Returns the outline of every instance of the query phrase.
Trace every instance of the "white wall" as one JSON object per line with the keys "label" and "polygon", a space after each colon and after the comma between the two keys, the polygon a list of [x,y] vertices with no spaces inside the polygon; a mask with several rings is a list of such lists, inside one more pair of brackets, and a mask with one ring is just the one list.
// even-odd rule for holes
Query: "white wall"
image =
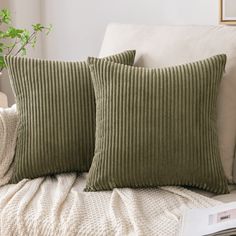
{"label": "white wall", "polygon": [[46,38],[44,38],[44,55],[46,58],[68,60],[83,59],[90,55],[97,55],[102,41],[106,26],[110,22],[149,24],[197,24],[201,25],[212,24],[218,24],[218,0],[96,0],[43,0],[42,10],[44,23],[52,23],[53,27],[53,32]]}

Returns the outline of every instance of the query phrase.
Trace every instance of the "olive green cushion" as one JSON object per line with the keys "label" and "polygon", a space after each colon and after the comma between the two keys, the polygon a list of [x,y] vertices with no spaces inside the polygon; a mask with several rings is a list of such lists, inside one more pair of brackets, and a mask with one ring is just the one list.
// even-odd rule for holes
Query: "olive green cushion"
{"label": "olive green cushion", "polygon": [[[31,178],[65,172],[84,172],[89,170],[92,160],[94,152],[95,134],[95,101],[93,88],[89,68],[86,62],[74,62],[52,61],[15,57],[6,57],[5,59],[11,79],[11,83],[15,94],[18,112],[19,112],[20,124],[18,132],[17,143],[15,158],[15,169],[12,181],[14,183],[24,178]],[[132,65],[134,61],[135,51],[129,51],[106,58],[113,61]]]}
{"label": "olive green cushion", "polygon": [[228,193],[228,188],[219,154],[216,127],[216,102],[218,89],[226,63],[226,55],[218,55],[208,59],[189,64],[166,68],[156,69],[139,68],[110,62],[101,59],[89,58],[88,62],[92,73],[92,80],[95,88],[96,106],[96,130],[95,155],[89,173],[85,191],[109,190],[118,187],[152,187],[170,185],[193,186],[216,193]]}

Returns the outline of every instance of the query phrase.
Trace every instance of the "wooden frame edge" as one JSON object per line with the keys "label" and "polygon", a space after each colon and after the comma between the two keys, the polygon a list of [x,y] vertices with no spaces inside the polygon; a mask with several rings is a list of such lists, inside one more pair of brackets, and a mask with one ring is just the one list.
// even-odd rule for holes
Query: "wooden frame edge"
{"label": "wooden frame edge", "polygon": [[223,20],[223,0],[219,0],[219,22],[220,24],[231,25],[236,25],[236,20]]}

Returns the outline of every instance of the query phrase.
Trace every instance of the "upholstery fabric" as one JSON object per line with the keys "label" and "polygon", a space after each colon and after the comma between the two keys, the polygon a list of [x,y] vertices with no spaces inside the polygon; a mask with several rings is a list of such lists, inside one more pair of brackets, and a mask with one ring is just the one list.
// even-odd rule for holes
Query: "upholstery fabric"
{"label": "upholstery fabric", "polygon": [[232,183],[234,174],[234,183],[236,183],[236,163],[233,169],[234,155],[236,148],[236,88],[236,27],[224,26],[161,26],[129,25],[117,24],[113,23],[108,26],[100,53],[100,57],[115,53],[132,47],[137,49],[136,61],[135,65],[147,67],[163,67],[177,65],[195,61],[222,53],[227,55],[226,72],[221,83],[219,93],[217,109],[217,127],[221,157],[226,176],[229,182]]}
{"label": "upholstery fabric", "polygon": [[[73,62],[53,61],[16,57],[5,57],[5,59],[11,79],[11,83],[14,91],[20,120],[18,132],[15,160],[14,173],[12,180],[13,184],[24,178],[32,178],[59,173],[76,171],[77,172],[84,172],[89,170],[94,151],[95,121],[95,101],[90,72],[86,62]],[[132,65],[135,57],[135,51],[126,51],[126,52],[106,58],[113,61]]]}
{"label": "upholstery fabric", "polygon": [[216,102],[219,86],[225,66],[226,60],[226,55],[218,55],[208,59],[179,66],[157,69],[138,68],[106,61],[101,59],[89,58],[88,63],[91,70],[96,100],[96,130],[95,155],[89,173],[86,191],[109,190],[118,187],[153,187],[171,185],[193,186],[216,193],[228,193],[228,188],[220,158],[216,128]]}
{"label": "upholstery fabric", "polygon": [[236,190],[234,190],[229,193],[231,194],[218,195],[213,197],[213,199],[226,203],[231,202],[235,202],[236,198]]}

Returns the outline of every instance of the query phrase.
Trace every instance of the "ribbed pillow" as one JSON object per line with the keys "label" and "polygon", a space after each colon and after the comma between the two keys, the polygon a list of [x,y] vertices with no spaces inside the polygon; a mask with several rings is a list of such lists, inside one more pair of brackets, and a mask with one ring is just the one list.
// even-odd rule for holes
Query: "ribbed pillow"
{"label": "ribbed pillow", "polygon": [[88,62],[92,73],[92,78],[95,90],[96,104],[96,130],[95,155],[89,173],[85,191],[109,190],[118,187],[153,187],[170,185],[193,186],[216,193],[228,193],[228,188],[219,154],[216,126],[216,101],[219,84],[225,67],[226,55],[218,55],[208,59],[189,64],[166,68],[156,69],[139,68],[110,62],[100,59],[89,58]]}
{"label": "ribbed pillow", "polygon": [[[95,101],[93,88],[89,68],[86,62],[74,62],[52,61],[15,57],[6,57],[5,59],[11,79],[11,83],[15,94],[20,123],[18,134],[15,158],[15,169],[12,181],[14,184],[24,178],[33,178],[46,175],[50,175],[65,172],[84,172],[89,170],[92,160],[94,152],[95,134]],[[121,63],[132,65],[134,61],[135,51],[126,51],[126,52],[106,58],[106,60],[110,60]]]}

